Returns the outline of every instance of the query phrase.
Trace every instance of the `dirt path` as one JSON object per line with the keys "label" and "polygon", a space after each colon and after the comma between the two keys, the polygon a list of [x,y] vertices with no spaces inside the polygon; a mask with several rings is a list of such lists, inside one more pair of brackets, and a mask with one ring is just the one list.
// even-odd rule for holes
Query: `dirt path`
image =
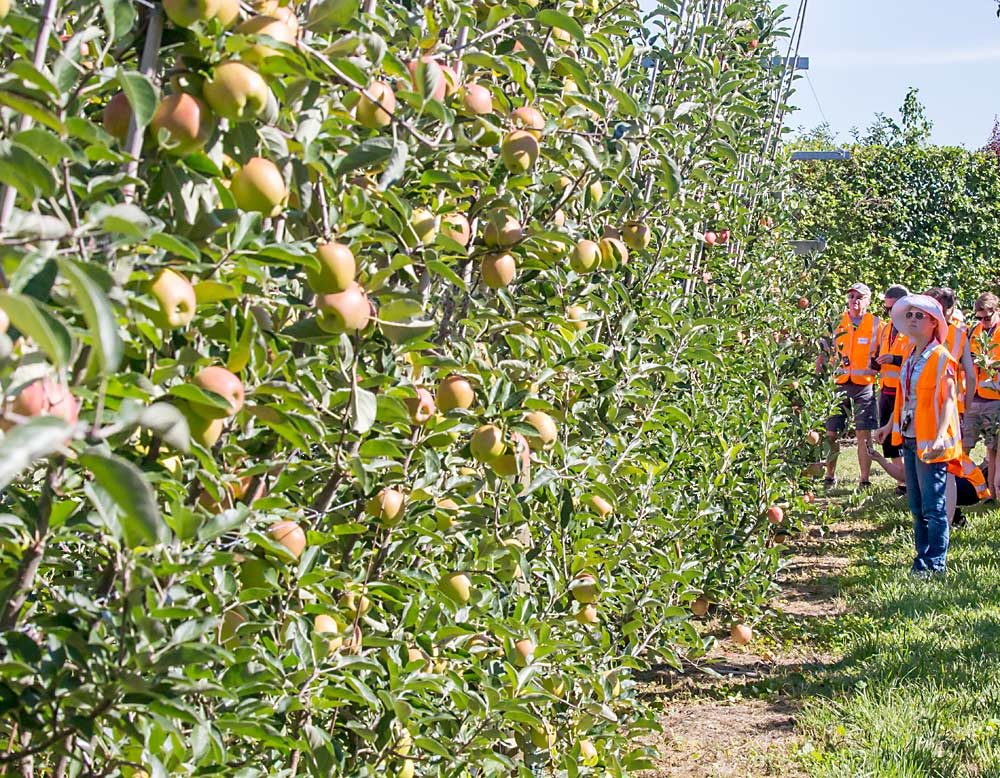
{"label": "dirt path", "polygon": [[[647,693],[661,701],[663,733],[650,743],[659,751],[658,769],[646,773],[647,778],[674,776],[704,778],[719,776],[804,776],[795,756],[802,745],[795,726],[802,690],[839,657],[816,647],[826,641],[817,638],[835,629],[835,619],[846,611],[838,580],[851,564],[845,549],[851,534],[863,533],[869,528],[856,521],[833,524],[824,535],[816,528],[792,542],[795,552],[780,576],[782,591],[771,605],[779,615],[765,620],[750,648],[739,648],[727,638],[719,640],[712,652],[682,673],[666,670],[652,675]],[[724,634],[723,624],[711,625],[720,635]]]}

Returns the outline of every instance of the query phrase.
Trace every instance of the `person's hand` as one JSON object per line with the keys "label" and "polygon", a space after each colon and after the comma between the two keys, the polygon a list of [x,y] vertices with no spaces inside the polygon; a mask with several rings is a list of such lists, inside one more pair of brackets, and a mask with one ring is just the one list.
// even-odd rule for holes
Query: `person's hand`
{"label": "person's hand", "polygon": [[893,355],[889,354],[883,354],[876,358],[876,362],[881,365],[890,364],[892,363],[894,359]]}
{"label": "person's hand", "polygon": [[885,440],[890,432],[890,427],[884,426],[875,431],[874,436],[875,440],[879,445],[884,444]]}

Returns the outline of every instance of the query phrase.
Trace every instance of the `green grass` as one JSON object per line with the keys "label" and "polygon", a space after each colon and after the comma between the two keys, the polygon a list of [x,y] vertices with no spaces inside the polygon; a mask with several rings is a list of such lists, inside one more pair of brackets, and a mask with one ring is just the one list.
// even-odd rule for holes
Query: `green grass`
{"label": "green grass", "polygon": [[[840,553],[850,554],[852,563],[838,579],[849,610],[843,617],[815,619],[813,624],[775,624],[775,636],[809,641],[840,658],[803,676],[798,690],[785,679],[785,691],[800,695],[803,705],[798,724],[804,743],[800,753],[804,769],[817,776],[1000,776],[1000,511],[971,511],[968,528],[953,534],[948,577],[942,581],[917,581],[908,577],[912,541],[909,515],[903,501],[890,495],[891,484],[880,478],[876,491],[854,514],[876,526],[874,531],[856,533]],[[850,473],[856,481],[857,465],[853,450],[845,449],[840,461],[844,491],[851,491]]]}

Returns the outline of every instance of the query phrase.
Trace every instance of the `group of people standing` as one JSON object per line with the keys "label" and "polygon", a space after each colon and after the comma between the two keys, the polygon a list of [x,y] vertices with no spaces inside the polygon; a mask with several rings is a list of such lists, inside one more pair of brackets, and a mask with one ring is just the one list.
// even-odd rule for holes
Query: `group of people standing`
{"label": "group of people standing", "polygon": [[[884,318],[869,311],[872,290],[861,282],[848,288],[846,308],[831,338],[824,340],[816,365],[817,373],[833,362],[833,378],[841,401],[837,412],[827,420],[828,454],[824,484],[834,486],[839,438],[852,411],[856,429],[861,488],[869,488],[872,462],[877,461],[897,482],[897,494],[906,494],[914,522],[915,556],[911,573],[920,577],[944,574],[951,526],[964,523],[958,507],[989,498],[991,484],[995,493],[1000,477],[996,459],[998,427],[1000,423],[1000,380],[988,363],[1000,359],[1000,300],[990,292],[979,296],[974,305],[976,323],[970,327],[956,306],[956,294],[949,288],[932,288],[921,294],[911,294],[903,285],[890,286],[883,296]],[[982,436],[988,455],[982,467],[976,466],[968,455]],[[882,447],[881,454],[874,448],[872,439]]]}

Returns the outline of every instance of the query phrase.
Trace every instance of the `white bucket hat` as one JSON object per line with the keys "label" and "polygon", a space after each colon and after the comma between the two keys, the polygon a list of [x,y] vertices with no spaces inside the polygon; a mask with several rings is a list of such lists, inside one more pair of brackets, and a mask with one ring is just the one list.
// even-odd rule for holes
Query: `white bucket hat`
{"label": "white bucket hat", "polygon": [[892,306],[891,317],[896,329],[902,331],[902,326],[905,321],[905,313],[911,309],[917,309],[930,315],[936,322],[936,336],[939,343],[944,343],[947,338],[949,327],[940,304],[934,299],[926,295],[918,294],[912,294],[901,298]]}

